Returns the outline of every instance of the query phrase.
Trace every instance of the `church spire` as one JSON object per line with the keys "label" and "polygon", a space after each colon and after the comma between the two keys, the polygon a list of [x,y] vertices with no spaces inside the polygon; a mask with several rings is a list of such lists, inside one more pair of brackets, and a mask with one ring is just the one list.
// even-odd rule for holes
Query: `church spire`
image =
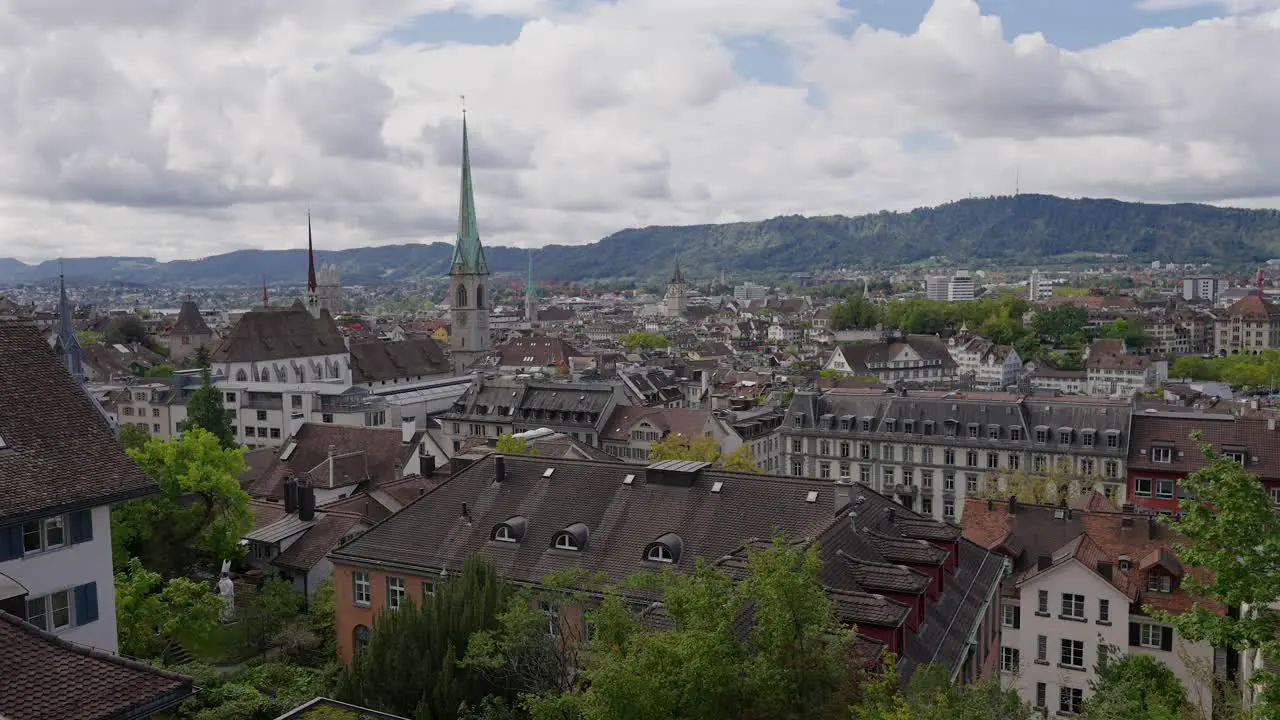
{"label": "church spire", "polygon": [[457,235],[450,274],[488,274],[488,269],[478,231],[474,198],[465,109],[463,115],[462,157],[460,199]]}
{"label": "church spire", "polygon": [[680,266],[679,256],[677,255],[674,265],[673,273],[668,284],[673,285],[678,284],[685,285]]}
{"label": "church spire", "polygon": [[313,245],[311,219],[309,208],[307,214],[308,244],[308,265],[307,292],[309,297],[309,301],[314,302],[317,289],[317,278]]}
{"label": "church spire", "polygon": [[60,271],[59,331],[56,342],[56,348],[61,355],[68,371],[78,383],[83,383],[85,378],[83,366],[83,352],[77,337],[71,312],[71,307],[66,290],[64,274]]}

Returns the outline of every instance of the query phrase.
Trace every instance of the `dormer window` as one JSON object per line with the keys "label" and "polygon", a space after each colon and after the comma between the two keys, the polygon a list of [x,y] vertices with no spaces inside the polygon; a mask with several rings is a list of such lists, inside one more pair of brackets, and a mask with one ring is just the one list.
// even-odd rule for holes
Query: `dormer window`
{"label": "dormer window", "polygon": [[871,432],[872,420],[869,418],[863,418],[861,422],[861,430],[864,432]]}
{"label": "dormer window", "polygon": [[[1222,453],[1223,456],[1243,466],[1247,463],[1247,449],[1241,446],[1235,446],[1224,446]],[[0,447],[3,447],[3,443],[0,441]]]}
{"label": "dormer window", "polygon": [[495,526],[491,534],[491,539],[498,542],[517,543],[523,539],[527,526],[527,519],[521,516],[514,516]]}
{"label": "dormer window", "polygon": [[1090,429],[1082,431],[1082,443],[1084,447],[1093,447],[1095,443],[1095,431]]}
{"label": "dormer window", "polygon": [[1118,448],[1119,444],[1120,432],[1117,430],[1109,430],[1106,432],[1107,436],[1107,448]]}
{"label": "dormer window", "polygon": [[923,424],[923,435],[928,436],[932,436],[934,433],[934,421],[930,420],[926,420]]}
{"label": "dormer window", "polygon": [[682,554],[683,542],[679,536],[673,533],[666,533],[658,538],[653,542],[649,543],[645,550],[644,558],[646,561],[670,564],[678,563]]}
{"label": "dormer window", "polygon": [[1009,439],[1012,441],[1020,441],[1023,439],[1022,428],[1021,426],[1010,426],[1009,431]]}
{"label": "dormer window", "polygon": [[979,426],[975,423],[971,423],[967,425],[967,434],[969,438],[974,439],[978,438],[979,430]]}
{"label": "dormer window", "polygon": [[582,523],[575,523],[558,532],[553,539],[553,547],[561,550],[580,551],[586,548],[589,537],[588,527]]}
{"label": "dormer window", "polygon": [[884,420],[884,431],[891,433],[895,431],[896,425],[896,420],[891,418]]}
{"label": "dormer window", "polygon": [[1156,445],[1151,448],[1151,461],[1158,463],[1172,463],[1174,452],[1173,448],[1169,446]]}
{"label": "dormer window", "polygon": [[1043,444],[1048,442],[1049,436],[1049,429],[1045,426],[1037,426],[1035,430],[1035,442]]}
{"label": "dormer window", "polygon": [[913,434],[915,431],[915,425],[914,420],[908,420],[904,420],[903,427],[903,432],[909,434]]}
{"label": "dormer window", "polygon": [[1172,576],[1166,573],[1157,571],[1153,571],[1148,574],[1147,586],[1147,590],[1151,592],[1158,592],[1168,594],[1172,592],[1173,587]]}
{"label": "dormer window", "polygon": [[1063,445],[1070,445],[1072,438],[1072,430],[1068,428],[1060,428],[1059,433],[1059,443]]}

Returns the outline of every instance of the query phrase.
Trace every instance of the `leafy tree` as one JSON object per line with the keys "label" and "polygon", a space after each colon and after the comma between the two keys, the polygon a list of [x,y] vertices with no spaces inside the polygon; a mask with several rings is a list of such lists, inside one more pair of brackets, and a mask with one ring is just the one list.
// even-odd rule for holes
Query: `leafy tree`
{"label": "leafy tree", "polygon": [[733,451],[720,457],[718,461],[719,466],[729,471],[757,473],[762,472],[749,445],[744,444]]}
{"label": "leafy tree", "polygon": [[1050,467],[1042,472],[1034,472],[1023,469],[1003,471],[988,475],[979,493],[983,497],[994,499],[1005,499],[1015,495],[1020,501],[1035,504],[1053,504],[1086,494],[1093,490],[1100,477],[1080,475]]}
{"label": "leafy tree", "polygon": [[[247,667],[230,674],[204,664],[188,664],[171,668],[194,678],[199,691],[177,708],[173,714],[175,720],[271,720],[316,697],[328,694],[328,672],[324,670],[269,662]],[[355,714],[339,715],[309,711],[305,716],[310,720],[314,717],[336,719],[345,717],[356,718]],[[336,708],[322,708],[326,711]]]}
{"label": "leafy tree", "polygon": [[163,649],[164,639],[173,637],[180,632],[186,638],[199,639],[210,635],[218,625],[223,603],[214,594],[211,586],[180,577],[166,581],[157,573],[145,568],[139,558],[132,558],[124,571],[115,575],[117,623],[120,649],[123,654],[141,658],[159,658]]}
{"label": "leafy tree", "polygon": [[321,640],[321,656],[328,660],[333,660],[336,656],[336,633],[335,622],[336,604],[333,580],[331,576],[323,580],[313,591],[307,609],[307,614],[309,629]]}
{"label": "leafy tree", "polygon": [[1088,322],[1088,314],[1086,309],[1070,303],[1063,303],[1037,312],[1032,322],[1032,332],[1056,346],[1077,345],[1083,342],[1085,328]]}
{"label": "leafy tree", "polygon": [[688,460],[714,463],[719,459],[721,450],[718,443],[713,439],[705,436],[701,436],[690,439],[679,433],[670,433],[666,437],[650,446],[649,461],[654,463],[669,460]]}
{"label": "leafy tree", "polygon": [[210,352],[208,348],[202,344],[196,348],[193,358],[195,367],[200,368],[209,368],[211,360]]}
{"label": "leafy tree", "polygon": [[130,423],[120,425],[119,440],[122,447],[127,450],[141,450],[151,438],[146,429],[138,425]]}
{"label": "leafy tree", "polygon": [[630,350],[634,350],[645,349],[646,350],[666,348],[670,346],[669,340],[665,337],[652,332],[640,331],[634,331],[623,336],[618,340],[622,345]]}
{"label": "leafy tree", "polygon": [[76,331],[77,338],[81,346],[85,348],[93,346],[99,346],[103,344],[103,334],[99,332],[84,330]]}
{"label": "leafy tree", "polygon": [[223,406],[223,393],[212,384],[210,371],[206,368],[202,374],[202,384],[192,395],[187,404],[188,419],[182,424],[184,432],[190,428],[196,427],[201,428],[215,436],[224,449],[237,447],[232,419]]}
{"label": "leafy tree", "polygon": [[1195,380],[1205,380],[1212,381],[1221,379],[1221,367],[1213,360],[1190,355],[1176,358],[1170,367],[1169,376],[1173,378],[1189,378]]}
{"label": "leafy tree", "polygon": [[[1177,550],[1183,565],[1203,569],[1212,575],[1206,579],[1190,574],[1182,580],[1182,588],[1196,600],[1192,610],[1178,614],[1146,608],[1157,620],[1172,625],[1183,638],[1273,658],[1280,657],[1280,612],[1273,607],[1280,599],[1280,517],[1259,478],[1203,442],[1200,448],[1210,464],[1181,480],[1180,515],[1169,523],[1183,539]],[[1268,669],[1253,675],[1259,717],[1273,717],[1280,713],[1280,677]],[[1240,609],[1238,613],[1219,614],[1220,607]],[[1198,433],[1191,437],[1202,440]]]}
{"label": "leafy tree", "polygon": [[141,450],[128,451],[146,473],[158,482],[161,491],[156,495],[127,502],[112,510],[112,531],[116,560],[121,565],[130,557],[141,557],[147,566],[168,575],[182,572],[201,556],[213,561],[239,557],[242,551],[239,541],[252,527],[249,497],[240,487],[238,479],[245,469],[242,450],[222,448],[215,437],[201,428],[193,427],[179,437],[166,442],[151,438]]}
{"label": "leafy tree", "polygon": [[241,619],[246,639],[250,647],[258,651],[265,650],[276,636],[290,620],[296,617],[302,608],[303,600],[302,595],[295,591],[291,582],[277,577],[272,577],[265,581]]}
{"label": "leafy tree", "polygon": [[1182,720],[1189,709],[1184,686],[1168,666],[1147,654],[1120,654],[1117,648],[1104,645],[1099,648],[1099,660],[1095,670],[1098,677],[1090,682],[1093,693],[1085,702],[1081,716],[1082,720]]}
{"label": "leafy tree", "polygon": [[463,705],[475,707],[487,696],[502,691],[478,671],[462,666],[469,638],[477,631],[494,628],[512,590],[487,562],[475,555],[466,562],[461,574],[437,585],[435,593],[424,597],[420,603],[408,602],[397,611],[378,613],[368,644],[339,675],[336,692],[339,699],[386,712],[427,720],[454,719]]}
{"label": "leafy tree", "polygon": [[144,372],[144,377],[149,378],[168,378],[172,377],[175,371],[175,366],[168,364],[161,364],[148,369]]}
{"label": "leafy tree", "polygon": [[848,296],[845,301],[834,306],[832,310],[831,325],[834,330],[865,329],[874,328],[883,321],[884,315],[881,307],[873,303],[860,293],[856,293]]}
{"label": "leafy tree", "polygon": [[530,447],[526,439],[514,437],[511,433],[505,433],[498,438],[496,449],[499,453],[514,455],[536,455],[536,449]]}
{"label": "leafy tree", "polygon": [[114,318],[108,322],[104,335],[104,341],[108,344],[123,344],[127,345],[135,343],[145,346],[149,344],[145,326],[140,318],[132,313]]}
{"label": "leafy tree", "polygon": [[968,684],[953,684],[946,669],[938,666],[923,666],[916,669],[906,687],[900,685],[893,656],[889,656],[881,673],[868,679],[859,689],[859,696],[851,708],[852,720],[988,720],[994,718],[1005,720],[1029,720],[1040,715],[1020,700],[1015,689],[1001,687],[995,680]]}
{"label": "leafy tree", "polygon": [[1124,318],[1105,325],[1101,328],[1100,336],[1106,338],[1118,338],[1124,340],[1128,347],[1143,347],[1150,343],[1151,338]]}

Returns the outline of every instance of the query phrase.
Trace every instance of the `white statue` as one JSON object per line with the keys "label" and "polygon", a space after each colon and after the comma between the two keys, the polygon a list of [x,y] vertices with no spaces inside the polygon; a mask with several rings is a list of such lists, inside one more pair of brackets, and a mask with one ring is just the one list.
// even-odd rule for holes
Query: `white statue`
{"label": "white statue", "polygon": [[234,618],[235,611],[234,600],[235,587],[234,583],[230,577],[230,560],[222,562],[222,570],[221,577],[217,584],[217,593],[221,599],[224,605],[221,618],[222,623],[230,623]]}

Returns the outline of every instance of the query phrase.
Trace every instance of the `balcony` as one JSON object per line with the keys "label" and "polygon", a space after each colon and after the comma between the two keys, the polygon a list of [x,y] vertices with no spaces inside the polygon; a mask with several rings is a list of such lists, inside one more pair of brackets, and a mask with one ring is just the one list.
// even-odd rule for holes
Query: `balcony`
{"label": "balcony", "polygon": [[892,495],[907,496],[913,497],[917,495],[919,490],[917,486],[900,483],[893,486]]}

